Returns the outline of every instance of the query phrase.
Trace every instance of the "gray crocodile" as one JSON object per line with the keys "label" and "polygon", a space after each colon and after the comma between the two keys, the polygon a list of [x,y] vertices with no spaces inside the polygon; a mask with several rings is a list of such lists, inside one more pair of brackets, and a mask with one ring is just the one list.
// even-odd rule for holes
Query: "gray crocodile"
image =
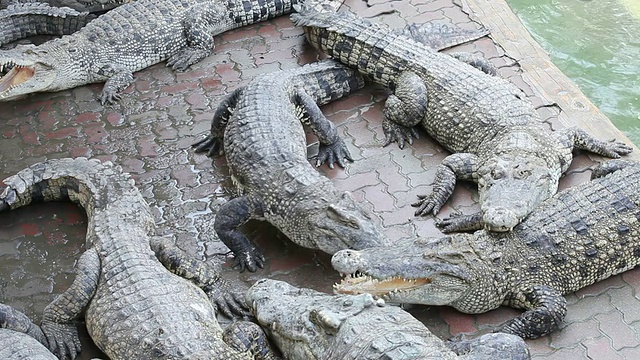
{"label": "gray crocodile", "polygon": [[57,360],[57,358],[48,348],[48,342],[40,327],[33,323],[27,316],[13,308],[4,304],[0,304],[0,359],[23,360]]}
{"label": "gray crocodile", "polygon": [[371,77],[373,81],[393,90],[385,105],[383,127],[387,144],[397,141],[402,149],[405,141],[412,143],[412,136],[417,134],[413,126],[420,124],[435,139],[453,154],[445,158],[437,168],[432,192],[413,205],[417,207],[416,215],[437,214],[452,193],[457,179],[475,181],[478,185],[481,213],[449,220],[443,223],[444,231],[473,230],[484,227],[492,231],[509,231],[544,200],[557,192],[559,178],[568,168],[572,160],[572,149],[583,149],[608,157],[617,158],[632,151],[631,147],[620,142],[609,142],[598,140],[579,128],[570,128],[554,132],[547,131],[535,109],[523,92],[507,80],[491,75],[490,63],[464,53],[452,56],[436,52],[424,43],[399,32],[361,18],[350,12],[331,13],[318,11],[302,4],[290,18],[298,25],[303,26],[308,41],[319,50]]}
{"label": "gray crocodile", "polygon": [[0,10],[0,46],[26,37],[38,35],[65,35],[73,33],[84,26],[96,16],[87,12],[82,12],[69,8],[64,7],[60,8],[54,7],[41,3],[16,3],[9,6],[5,9]]}
{"label": "gray crocodile", "polygon": [[560,192],[545,202],[509,233],[492,233],[482,230],[470,234],[464,233],[436,238],[412,240],[396,244],[392,247],[337,252],[332,259],[332,264],[337,271],[350,275],[333,288],[338,292],[351,294],[364,292],[380,296],[390,301],[434,305],[448,305],[466,313],[482,313],[504,305],[525,309],[523,314],[505,324],[500,331],[530,338],[542,336],[554,330],[563,319],[566,312],[566,299],[561,295],[573,292],[594,283],[633,268],[640,262],[640,163],[612,159],[593,171],[595,179]]}
{"label": "gray crocodile", "polygon": [[[150,210],[130,176],[114,165],[84,158],[66,158],[37,163],[4,180],[6,187],[0,195],[0,210],[13,209],[38,201],[70,200],[78,203],[88,212],[87,249],[77,261],[75,279],[70,287],[45,308],[41,326],[50,347],[62,359],[69,355],[73,359],[81,349],[74,321],[83,314],[89,334],[98,347],[112,359],[253,359],[252,355],[229,346],[223,339],[223,333],[216,319],[216,309],[231,317],[231,311],[241,314],[245,313],[241,306],[245,301],[216,271],[184,253],[168,239],[154,236],[155,224]],[[247,343],[245,348],[260,352],[252,343]]]}
{"label": "gray crocodile", "polygon": [[529,359],[529,351],[523,340],[519,337],[507,334],[487,334],[480,338],[453,344],[447,344],[435,336],[419,321],[397,306],[385,306],[383,301],[376,301],[370,294],[354,295],[331,295],[308,289],[295,287],[285,282],[268,279],[263,279],[256,282],[247,293],[247,302],[260,325],[267,330],[286,359],[346,360],[382,359],[397,360],[422,359]]}
{"label": "gray crocodile", "polygon": [[45,4],[49,6],[58,8],[65,7],[73,9],[80,12],[97,12],[111,9],[124,3],[133,1],[135,0],[0,0],[0,9],[6,9],[12,5],[21,4],[34,4],[36,3]]}
{"label": "gray crocodile", "polygon": [[214,36],[228,30],[270,19],[292,11],[292,6],[297,0],[140,0],[117,7],[97,18],[76,32],[34,47],[22,47],[0,52],[0,90],[0,101],[12,100],[30,93],[63,90],[91,83],[105,82],[101,97],[102,104],[111,103],[121,98],[120,92],[133,82],[133,73],[164,60],[174,70],[182,71],[209,55],[214,47]]}
{"label": "gray crocodile", "polygon": [[[72,34],[80,29],[100,14],[109,9],[129,1],[123,0],[102,4],[98,1],[85,3],[77,1],[62,2],[58,1],[38,1],[16,2],[11,3],[0,11],[0,46],[27,37],[38,35],[46,35],[59,36]],[[61,6],[65,3],[69,3],[74,7]]]}
{"label": "gray crocodile", "polygon": [[352,248],[357,249],[389,243],[381,228],[371,220],[371,215],[358,204],[349,192],[340,193],[329,179],[319,173],[308,161],[304,130],[301,121],[307,122],[318,137],[320,145],[317,165],[327,162],[332,167],[335,162],[342,167],[351,157],[344,142],[338,135],[336,128],[321,112],[317,105],[327,103],[363,87],[365,81],[350,68],[331,60],[306,65],[302,67],[258,76],[247,85],[237,89],[220,104],[213,118],[210,135],[195,144],[195,152],[207,152],[208,156],[224,153],[240,195],[222,206],[216,216],[214,227],[219,237],[235,255],[236,263],[242,270],[255,271],[264,264],[264,256],[237,228],[251,219],[267,220],[298,245],[332,254],[341,249]]}

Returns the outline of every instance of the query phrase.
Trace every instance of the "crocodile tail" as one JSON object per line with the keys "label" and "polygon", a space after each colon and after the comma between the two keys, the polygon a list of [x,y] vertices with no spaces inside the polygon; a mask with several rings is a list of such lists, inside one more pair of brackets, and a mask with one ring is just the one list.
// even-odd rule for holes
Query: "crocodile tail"
{"label": "crocodile tail", "polygon": [[294,9],[296,12],[289,17],[296,26],[305,26],[323,28],[330,27],[332,18],[338,14],[331,11],[328,11],[321,7],[318,6],[312,1],[294,5]]}
{"label": "crocodile tail", "polygon": [[0,195],[0,210],[13,209],[36,202],[68,200],[78,203],[82,206],[90,217],[96,209],[105,208],[116,199],[114,194],[120,198],[131,193],[140,195],[133,181],[127,173],[123,173],[120,168],[109,162],[101,162],[97,159],[75,158],[65,158],[61,159],[51,159],[31,166],[4,180],[6,187]]}
{"label": "crocodile tail", "polygon": [[0,10],[0,45],[8,43],[25,37],[37,35],[64,35],[73,33],[86,25],[89,21],[93,20],[96,16],[87,12],[80,12],[67,7],[52,7],[45,3],[33,2],[28,3],[17,3],[9,5],[6,9]]}
{"label": "crocodile tail", "polygon": [[300,69],[301,75],[297,77],[297,85],[303,87],[306,93],[313,97],[318,105],[323,105],[348,95],[364,87],[365,83],[364,78],[356,70],[331,59],[328,59],[305,65]]}

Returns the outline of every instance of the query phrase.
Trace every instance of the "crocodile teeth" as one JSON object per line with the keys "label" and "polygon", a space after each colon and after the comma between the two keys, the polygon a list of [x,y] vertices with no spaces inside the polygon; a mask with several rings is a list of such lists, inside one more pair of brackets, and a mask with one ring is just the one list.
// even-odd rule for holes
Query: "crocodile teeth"
{"label": "crocodile teeth", "polygon": [[35,73],[34,69],[30,67],[17,65],[10,62],[5,64],[4,64],[0,70],[1,75],[5,69],[10,69],[5,75],[0,78],[0,93],[6,92],[27,81],[33,77]]}
{"label": "crocodile teeth", "polygon": [[391,294],[395,294],[415,289],[431,282],[430,278],[407,279],[400,277],[393,277],[386,279],[375,279],[370,276],[363,275],[355,276],[349,275],[338,284],[335,284],[333,288],[335,293],[356,294],[367,293],[378,296],[383,296]]}

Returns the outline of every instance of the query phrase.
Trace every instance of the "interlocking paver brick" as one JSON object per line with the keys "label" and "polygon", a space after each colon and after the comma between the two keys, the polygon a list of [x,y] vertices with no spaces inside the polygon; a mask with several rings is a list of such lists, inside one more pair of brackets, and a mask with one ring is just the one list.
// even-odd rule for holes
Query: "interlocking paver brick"
{"label": "interlocking paver brick", "polygon": [[571,348],[564,348],[547,355],[541,356],[540,357],[533,355],[531,359],[542,359],[553,360],[582,359],[586,359],[586,349],[582,345],[578,345]]}
{"label": "interlocking paver brick", "polygon": [[[145,198],[151,205],[161,233],[176,233],[181,247],[209,263],[222,266],[225,275],[235,283],[249,284],[264,276],[274,277],[327,292],[338,278],[330,266],[330,256],[297,247],[266,223],[251,222],[245,226],[268,258],[266,269],[257,273],[239,275],[231,269],[232,259],[220,254],[227,251],[212,229],[213,218],[219,206],[235,194],[224,157],[209,158],[191,153],[190,145],[208,131],[215,108],[228,93],[264,72],[294,67],[324,57],[305,44],[302,32],[285,16],[272,21],[232,31],[216,38],[214,53],[185,72],[177,73],[159,64],[136,73],[136,82],[126,90],[123,100],[116,105],[102,106],[98,101],[103,84],[95,84],[57,93],[39,94],[22,101],[0,104],[0,177],[6,176],[29,164],[52,157],[87,156],[116,162],[132,173]],[[393,240],[415,236],[440,236],[433,216],[414,217],[416,194],[428,194],[435,174],[434,166],[449,154],[420,129],[420,139],[400,150],[395,143],[383,149],[382,110],[388,91],[378,86],[368,86],[352,96],[322,108],[326,115],[336,123],[356,161],[343,169],[317,168],[341,189],[352,190],[356,199],[375,212],[374,220],[384,225],[386,234]],[[535,359],[573,358],[596,358],[601,354],[612,354],[615,348],[606,349],[608,338],[621,349],[616,353],[628,359],[638,359],[640,346],[635,346],[629,333],[640,330],[639,300],[640,270],[633,271],[567,296],[569,308],[562,330],[542,339],[529,341]],[[17,241],[35,246],[47,239],[66,242],[53,251],[33,249],[34,253],[66,258],[68,262],[64,270],[47,269],[49,277],[58,270],[55,281],[36,275],[28,286],[45,288],[48,292],[33,302],[30,314],[37,315],[56,292],[63,291],[72,277],[72,266],[82,246],[85,220],[83,212],[73,205],[25,208],[0,219],[0,240]],[[470,1],[435,0],[370,1],[347,0],[345,6],[377,21],[401,28],[408,22],[454,24],[471,30],[479,26],[469,17]],[[555,130],[564,126],[557,116],[565,114],[553,99],[545,98],[526,75],[526,68],[513,59],[529,61],[532,54],[507,51],[494,43],[492,36],[452,49],[481,53],[501,68],[502,73],[524,88],[529,99],[538,106],[543,119]],[[408,310],[425,323],[436,335],[446,338],[457,332],[490,331],[504,321],[518,315],[521,311],[504,308],[482,315],[461,314],[448,307],[411,306]],[[473,184],[460,183],[438,218],[457,212],[468,214],[477,211],[477,193]],[[568,176],[561,181],[561,188],[588,180],[593,156],[581,153],[575,159]],[[501,13],[482,14],[487,21],[496,17],[515,34],[515,25],[506,21]],[[82,358],[103,357],[86,343]],[[60,219],[73,219],[74,226],[61,227]],[[23,270],[11,272],[22,281],[28,278]],[[42,214],[53,215],[58,219],[41,220]],[[9,303],[14,305],[26,302],[21,298]],[[316,144],[310,147],[310,156],[318,149]],[[0,241],[0,255],[5,247]]]}
{"label": "interlocking paver brick", "polygon": [[619,350],[626,347],[636,347],[640,345],[640,342],[633,328],[632,328],[625,323],[622,318],[622,314],[618,311],[614,311],[608,313],[595,315],[594,318],[598,321],[600,330],[612,339],[612,345],[614,349]]}
{"label": "interlocking paver brick", "polygon": [[570,348],[574,347],[577,344],[581,343],[586,339],[590,339],[600,337],[603,335],[599,330],[598,323],[595,319],[590,319],[583,322],[571,322],[573,323],[563,325],[559,331],[556,331],[549,335],[551,339],[550,343],[550,347],[555,349]]}
{"label": "interlocking paver brick", "polygon": [[599,337],[601,338],[589,339],[585,340],[582,344],[586,347],[587,351],[587,356],[591,359],[604,359],[608,360],[625,359],[617,351],[611,348],[610,340],[606,337]]}
{"label": "interlocking paver brick", "polygon": [[576,321],[583,321],[591,317],[595,314],[607,313],[614,309],[607,294],[602,294],[597,296],[578,299],[578,301],[567,306],[567,314],[565,318],[565,323],[570,323]]}

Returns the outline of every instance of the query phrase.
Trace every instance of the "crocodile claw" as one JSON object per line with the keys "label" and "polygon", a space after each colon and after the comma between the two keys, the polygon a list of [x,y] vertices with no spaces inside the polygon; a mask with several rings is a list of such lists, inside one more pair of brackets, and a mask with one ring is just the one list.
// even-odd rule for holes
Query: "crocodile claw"
{"label": "crocodile claw", "polygon": [[191,145],[196,153],[206,152],[208,157],[212,157],[215,155],[224,155],[224,150],[220,139],[209,134],[207,137]]}
{"label": "crocodile claw", "polygon": [[346,145],[342,139],[339,140],[329,145],[320,144],[319,151],[317,156],[316,167],[320,166],[326,162],[331,170],[334,168],[334,163],[337,163],[341,168],[345,168],[345,163],[344,158],[350,162],[354,161]]}
{"label": "crocodile claw", "polygon": [[459,215],[453,214],[449,217],[441,220],[436,223],[436,225],[443,233],[447,233],[465,231],[472,231],[479,230],[483,228],[482,215],[481,213],[470,215]]}
{"label": "crocodile claw", "polygon": [[603,155],[614,159],[620,158],[621,155],[627,155],[633,151],[632,147],[622,142],[612,139],[607,143],[602,150],[603,151]]}
{"label": "crocodile claw", "polygon": [[61,359],[72,358],[70,359],[74,360],[82,348],[78,334],[77,329],[74,325],[66,324],[61,324],[42,320],[41,328],[46,337],[49,344],[49,349]]}
{"label": "crocodile claw", "polygon": [[230,289],[230,286],[224,284],[221,286],[216,286],[208,294],[210,300],[214,306],[217,312],[221,313],[228,318],[234,318],[235,314],[244,317],[249,315],[243,293],[239,293],[234,290],[224,290],[226,289]]}
{"label": "crocodile claw", "polygon": [[413,138],[419,139],[419,135],[415,128],[416,127],[407,127],[396,123],[386,118],[383,121],[383,131],[385,135],[385,142],[383,146],[384,148],[393,142],[397,142],[400,149],[404,149],[405,142],[408,142],[411,146],[413,143]]}
{"label": "crocodile claw", "polygon": [[444,203],[439,201],[433,193],[429,195],[418,195],[419,200],[416,202],[410,205],[414,207],[418,207],[414,214],[416,216],[424,216],[430,213],[436,215],[440,210]]}
{"label": "crocodile claw", "polygon": [[102,93],[101,98],[101,103],[102,105],[109,104],[113,104],[118,101],[122,99],[122,95],[114,91],[109,91],[105,89]]}
{"label": "crocodile claw", "polygon": [[245,269],[247,269],[251,272],[256,272],[258,267],[262,269],[264,267],[265,259],[263,255],[256,249],[252,247],[252,249],[240,252],[236,254],[235,259],[235,263],[233,268],[239,268],[240,272],[244,272]]}
{"label": "crocodile claw", "polygon": [[171,68],[175,71],[184,71],[190,66],[198,62],[203,59],[210,54],[211,51],[197,48],[191,48],[189,47],[184,49],[178,53],[172,56],[167,60],[166,65]]}

